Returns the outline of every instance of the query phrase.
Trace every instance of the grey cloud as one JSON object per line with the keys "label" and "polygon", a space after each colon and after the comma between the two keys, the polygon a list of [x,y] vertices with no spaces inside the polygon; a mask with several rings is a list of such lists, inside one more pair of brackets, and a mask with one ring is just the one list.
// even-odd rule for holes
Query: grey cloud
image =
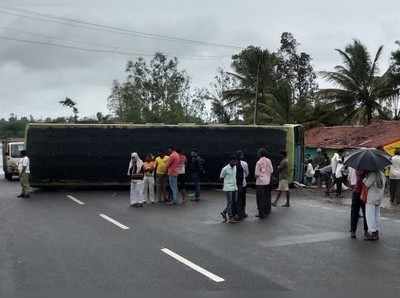
{"label": "grey cloud", "polygon": [[[240,0],[212,0],[194,1],[170,0],[166,1],[156,0],[139,1],[123,0],[112,2],[108,0],[67,1],[31,0],[4,1],[1,6],[18,5],[27,9],[147,32],[242,46],[250,44],[259,45],[274,50],[278,47],[281,31],[291,31],[300,42],[302,50],[309,52],[313,57],[316,70],[330,69],[341,61],[333,49],[342,48],[354,38],[359,38],[374,52],[380,44],[385,44],[385,50],[382,69],[387,62],[395,40],[400,38],[399,20],[396,14],[400,7],[396,0],[388,0],[378,5],[373,0],[337,0],[330,3],[318,0],[299,1],[293,0],[272,2],[263,0],[244,1]],[[106,103],[113,79],[123,80],[125,76],[124,69],[127,60],[137,58],[105,54],[85,53],[79,51],[0,41],[0,76],[2,80],[0,91],[0,117],[5,117],[13,111],[21,115],[33,115],[39,117],[65,115],[70,113],[57,104],[58,99],[69,96],[77,100],[83,115],[93,115],[98,111],[107,112]],[[201,60],[181,59],[181,67],[186,69],[196,87],[206,87],[213,77],[219,65],[229,69],[230,57],[235,50],[145,39],[34,21],[21,18],[5,17],[1,14],[0,26],[23,30],[91,43],[104,44],[124,50],[142,53],[166,52],[179,57],[204,55],[229,56],[225,58]],[[4,31],[12,36],[40,40],[44,40],[39,37]],[[81,46],[91,47],[82,43],[74,43]],[[328,84],[321,81],[322,86]]]}

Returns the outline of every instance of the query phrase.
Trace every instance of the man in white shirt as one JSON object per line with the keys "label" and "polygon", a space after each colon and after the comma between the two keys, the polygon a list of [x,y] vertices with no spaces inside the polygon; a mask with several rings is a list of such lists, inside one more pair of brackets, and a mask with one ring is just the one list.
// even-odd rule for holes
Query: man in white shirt
{"label": "man in white shirt", "polygon": [[399,205],[400,203],[400,148],[396,148],[395,154],[392,158],[392,164],[390,167],[389,177],[390,179],[390,200],[392,204]]}
{"label": "man in white shirt", "polygon": [[27,155],[25,150],[21,150],[21,157],[22,157],[18,164],[19,175],[20,179],[21,189],[21,194],[17,197],[20,198],[28,198],[30,197],[29,193],[30,187],[29,181],[30,171],[30,161]]}
{"label": "man in white shirt", "polygon": [[340,158],[341,158],[339,154],[339,153],[335,152],[337,153],[334,153],[331,159],[332,175],[333,173],[334,179],[335,177],[335,176],[337,168],[338,163]]}
{"label": "man in white shirt", "polygon": [[342,158],[343,154],[343,150],[339,150],[336,154],[335,152],[331,160],[332,174],[334,182],[336,186],[336,196],[340,198],[342,191],[342,185],[343,177],[342,173],[343,165],[343,160]]}
{"label": "man in white shirt", "polygon": [[235,214],[237,203],[237,189],[238,191],[236,176],[236,167],[237,161],[235,156],[232,156],[228,165],[223,168],[220,174],[220,178],[223,179],[223,191],[225,192],[227,201],[225,209],[221,213],[222,218],[223,216],[224,222],[231,223],[238,223],[237,219],[235,218]]}

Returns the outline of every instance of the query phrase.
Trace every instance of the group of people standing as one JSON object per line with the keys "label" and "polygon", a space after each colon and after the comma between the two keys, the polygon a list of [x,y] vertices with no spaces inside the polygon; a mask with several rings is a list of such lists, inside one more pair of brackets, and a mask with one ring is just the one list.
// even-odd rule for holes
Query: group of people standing
{"label": "group of people standing", "polygon": [[[221,213],[224,222],[229,223],[237,223],[247,217],[246,208],[247,177],[250,175],[248,163],[244,159],[244,155],[242,151],[237,151],[236,155],[232,155],[228,164],[221,170],[220,177],[223,181],[223,190],[226,196],[226,207]],[[263,219],[271,212],[271,206],[276,206],[283,192],[286,192],[286,203],[283,207],[290,207],[290,199],[288,177],[288,162],[286,152],[281,151],[282,159],[278,167],[279,175],[279,180],[278,194],[273,204],[271,204],[271,176],[274,170],[271,160],[267,156],[267,149],[261,148],[258,152],[258,160],[256,164],[254,173],[256,178],[256,197],[258,213],[256,217]]]}
{"label": "group of people standing", "polygon": [[[340,151],[334,154],[327,165],[327,159],[320,150],[317,156],[313,161],[309,158],[306,168],[306,178],[309,185],[311,181],[310,177],[315,177],[317,184],[325,183],[326,189],[325,191],[328,197],[333,184],[336,184],[336,196],[341,198],[342,188],[343,184],[352,189],[351,224],[350,230],[351,234],[351,238],[356,238],[357,227],[361,212],[364,219],[364,239],[370,241],[375,241],[379,240],[380,220],[380,208],[385,195],[385,189],[387,184],[389,184],[390,201],[394,205],[400,205],[400,149],[396,149],[395,154],[391,159],[391,165],[385,169],[373,171],[357,170],[344,165],[344,152]],[[317,170],[312,170],[315,164]]]}
{"label": "group of people standing", "polygon": [[330,159],[326,153],[322,153],[321,149],[317,149],[317,155],[314,160],[308,157],[306,163],[305,177],[306,181],[306,185],[310,186],[314,181],[320,187],[325,183],[325,192],[326,196],[330,196],[331,190],[335,185],[336,197],[341,198],[342,196],[342,184],[348,185],[349,169],[348,167],[344,165],[344,151],[342,150],[336,151]]}
{"label": "group of people standing", "polygon": [[186,182],[187,174],[190,174],[195,191],[193,201],[200,201],[200,177],[204,170],[203,165],[204,161],[199,156],[196,151],[192,151],[189,160],[181,150],[170,147],[167,153],[161,153],[156,157],[151,154],[147,154],[143,162],[136,152],[131,154],[131,158],[128,170],[128,175],[131,180],[130,205],[133,207],[143,207],[145,203],[153,204],[157,202],[161,203],[165,202],[169,205],[175,205],[186,202]]}

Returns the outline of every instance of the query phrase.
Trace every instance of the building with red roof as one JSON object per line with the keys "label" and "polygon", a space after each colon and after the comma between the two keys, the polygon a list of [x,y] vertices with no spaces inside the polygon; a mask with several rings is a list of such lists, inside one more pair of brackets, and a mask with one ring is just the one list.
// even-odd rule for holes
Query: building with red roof
{"label": "building with red roof", "polygon": [[324,149],[328,151],[333,151],[341,149],[374,148],[382,147],[399,142],[399,148],[400,146],[400,121],[376,121],[366,126],[344,126],[320,127],[309,129],[305,134],[305,141],[306,153],[313,155],[313,152],[318,148]]}

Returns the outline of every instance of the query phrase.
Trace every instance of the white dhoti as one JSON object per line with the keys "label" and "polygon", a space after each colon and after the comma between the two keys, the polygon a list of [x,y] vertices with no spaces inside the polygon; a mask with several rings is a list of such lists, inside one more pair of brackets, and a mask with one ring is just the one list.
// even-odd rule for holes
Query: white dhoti
{"label": "white dhoti", "polygon": [[144,181],[142,180],[131,180],[130,200],[130,205],[139,204],[143,204],[144,202]]}

